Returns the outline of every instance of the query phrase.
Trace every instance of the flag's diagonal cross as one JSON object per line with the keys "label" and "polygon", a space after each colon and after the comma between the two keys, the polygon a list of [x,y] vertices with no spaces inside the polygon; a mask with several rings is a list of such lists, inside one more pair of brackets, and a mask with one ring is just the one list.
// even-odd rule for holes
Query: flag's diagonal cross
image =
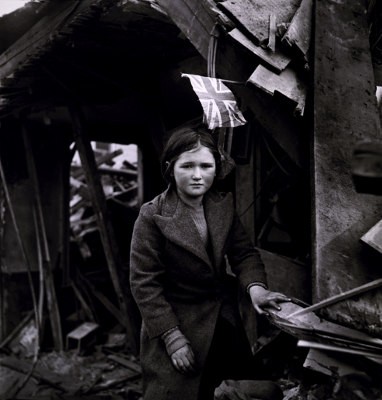
{"label": "flag's diagonal cross", "polygon": [[190,79],[191,84],[203,108],[204,116],[210,130],[219,127],[233,127],[242,125],[246,123],[246,121],[240,110],[238,109],[235,98],[233,94],[227,86],[219,79],[188,74],[182,74]]}

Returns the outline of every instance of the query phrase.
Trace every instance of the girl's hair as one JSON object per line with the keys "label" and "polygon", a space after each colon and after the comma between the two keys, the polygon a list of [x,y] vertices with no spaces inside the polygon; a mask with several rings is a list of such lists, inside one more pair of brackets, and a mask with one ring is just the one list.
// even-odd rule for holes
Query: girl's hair
{"label": "girl's hair", "polygon": [[191,127],[181,128],[171,135],[166,144],[161,157],[161,168],[164,179],[169,183],[173,183],[173,168],[176,161],[182,153],[196,149],[201,146],[203,146],[209,149],[214,157],[216,165],[216,175],[219,176],[220,168],[220,154],[212,134],[204,127],[199,126],[197,127]]}

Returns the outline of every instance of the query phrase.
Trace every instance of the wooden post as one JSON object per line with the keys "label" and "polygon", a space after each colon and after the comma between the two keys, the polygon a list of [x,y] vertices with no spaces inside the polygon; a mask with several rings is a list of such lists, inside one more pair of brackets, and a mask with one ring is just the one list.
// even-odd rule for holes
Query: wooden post
{"label": "wooden post", "polygon": [[91,200],[97,220],[100,232],[101,239],[103,246],[112,282],[117,295],[121,312],[124,319],[122,322],[127,332],[132,352],[136,354],[138,349],[134,326],[130,322],[129,315],[133,315],[131,311],[130,301],[127,295],[127,290],[122,290],[118,271],[121,270],[122,265],[113,227],[108,216],[107,205],[104,193],[91,144],[86,131],[82,114],[80,108],[72,105],[69,109],[72,120],[76,145],[89,189],[91,194]]}
{"label": "wooden post", "polygon": [[43,267],[48,308],[54,344],[55,349],[58,351],[63,351],[63,342],[60,315],[55,288],[50,252],[47,238],[45,221],[44,218],[39,185],[36,168],[33,156],[33,150],[24,124],[22,127],[25,150],[29,176],[31,180],[32,184],[34,199],[34,208],[42,246],[41,247],[43,262]]}

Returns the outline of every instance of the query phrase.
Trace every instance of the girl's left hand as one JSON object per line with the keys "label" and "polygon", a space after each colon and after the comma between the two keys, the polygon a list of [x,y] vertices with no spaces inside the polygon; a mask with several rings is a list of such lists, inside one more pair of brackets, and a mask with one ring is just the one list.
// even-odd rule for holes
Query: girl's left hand
{"label": "girl's left hand", "polygon": [[281,308],[278,303],[288,302],[292,300],[283,294],[277,292],[273,292],[266,289],[259,285],[255,285],[250,287],[249,292],[253,306],[257,313],[261,315],[269,315],[265,308],[273,308],[279,311]]}

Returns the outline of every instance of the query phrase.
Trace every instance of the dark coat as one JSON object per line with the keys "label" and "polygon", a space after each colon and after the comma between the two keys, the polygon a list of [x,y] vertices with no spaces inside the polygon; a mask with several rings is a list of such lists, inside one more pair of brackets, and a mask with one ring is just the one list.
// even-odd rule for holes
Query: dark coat
{"label": "dark coat", "polygon": [[204,209],[210,236],[211,250],[208,254],[188,209],[172,189],[168,189],[152,201],[143,205],[135,225],[131,247],[131,289],[140,310],[143,321],[141,336],[141,360],[143,371],[145,400],[196,400],[201,374],[191,377],[183,375],[174,369],[160,337],[167,330],[177,325],[190,342],[201,370],[209,350],[217,319],[223,301],[227,296],[226,255],[232,272],[237,276],[241,288],[245,289],[250,282],[266,282],[264,268],[259,255],[251,243],[234,210],[232,194],[223,195],[209,191],[204,197]]}

